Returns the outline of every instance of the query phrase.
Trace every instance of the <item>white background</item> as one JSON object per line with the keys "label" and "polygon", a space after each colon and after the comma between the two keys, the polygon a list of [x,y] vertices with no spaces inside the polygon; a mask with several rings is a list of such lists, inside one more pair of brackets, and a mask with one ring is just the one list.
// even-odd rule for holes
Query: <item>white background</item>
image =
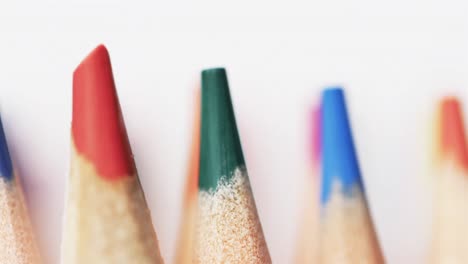
{"label": "white background", "polygon": [[72,72],[82,58],[99,43],[106,43],[111,55],[117,87],[132,147],[160,241],[161,250],[167,262],[173,260],[190,141],[194,90],[198,83],[200,70],[207,67],[224,66],[228,69],[232,95],[245,154],[258,208],[274,263],[292,263],[302,198],[301,193],[310,176],[307,143],[308,113],[321,88],[330,84],[343,84],[346,88],[353,128],[369,199],[384,252],[389,263],[423,263],[428,250],[431,207],[429,202],[426,157],[430,148],[427,142],[431,132],[428,126],[437,96],[452,92],[464,97],[468,86],[468,34],[467,5],[465,0],[417,1],[398,0],[390,1],[330,1],[284,2],[263,0],[259,1],[200,2],[176,1],[117,4],[112,0],[98,4],[59,1],[30,4],[0,5],[0,97],[1,113],[14,162],[22,178],[41,248],[47,263],[58,263],[65,182],[68,176],[70,138]]}

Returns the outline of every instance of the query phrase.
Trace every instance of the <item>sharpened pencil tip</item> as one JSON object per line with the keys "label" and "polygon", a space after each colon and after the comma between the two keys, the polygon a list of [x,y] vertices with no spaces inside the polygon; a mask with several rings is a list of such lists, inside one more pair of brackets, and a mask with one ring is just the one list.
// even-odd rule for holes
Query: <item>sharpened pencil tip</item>
{"label": "sharpened pencil tip", "polygon": [[445,97],[440,103],[440,128],[439,148],[443,157],[452,157],[463,169],[468,169],[468,155],[466,143],[464,124],[461,104],[456,97]]}
{"label": "sharpened pencil tip", "polygon": [[321,105],[317,105],[312,108],[310,122],[310,143],[311,153],[312,163],[316,166],[320,163],[321,149]]}
{"label": "sharpened pencil tip", "polygon": [[2,121],[0,117],[0,177],[3,177],[4,179],[11,180],[13,177],[13,172],[12,163],[8,148],[6,137],[4,131]]}
{"label": "sharpened pencil tip", "polygon": [[108,179],[114,179],[122,176],[134,174],[134,164],[122,115],[115,87],[110,58],[107,50],[104,45],[99,45],[82,61],[76,69],[73,76],[73,107],[72,134],[77,151],[91,161],[102,176]]}
{"label": "sharpened pencil tip", "polygon": [[360,171],[353,141],[351,129],[347,111],[344,93],[340,87],[332,87],[323,91],[322,98],[322,152],[323,156],[322,179],[322,191],[321,196],[322,202],[326,202],[330,195],[332,187],[335,182],[339,183],[344,192],[348,192],[355,186],[362,187]]}
{"label": "sharpened pencil tip", "polygon": [[201,131],[200,164],[199,188],[206,190],[215,189],[223,176],[229,179],[237,168],[243,168],[245,164],[235,119],[229,88],[226,71],[222,68],[214,68],[202,71]]}

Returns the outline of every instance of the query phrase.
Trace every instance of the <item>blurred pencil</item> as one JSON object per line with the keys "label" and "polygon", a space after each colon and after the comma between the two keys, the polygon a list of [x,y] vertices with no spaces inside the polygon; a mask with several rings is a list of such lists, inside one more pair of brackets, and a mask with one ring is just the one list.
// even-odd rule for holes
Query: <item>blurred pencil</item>
{"label": "blurred pencil", "polygon": [[319,198],[320,160],[320,143],[321,139],[320,136],[321,124],[320,119],[321,111],[319,105],[312,110],[310,124],[310,174],[307,180],[304,200],[306,204],[303,213],[303,217],[299,229],[299,237],[297,246],[296,259],[295,263],[307,264],[308,263],[317,263],[318,259],[319,209]]}
{"label": "blurred pencil", "polygon": [[119,263],[163,263],[159,250],[156,236],[152,223],[150,213],[137,174],[114,83],[109,55],[105,47],[100,45],[86,57],[76,69],[73,76],[73,105],[71,170],[68,185],[68,198],[66,206],[66,217],[63,242],[63,264]]}
{"label": "blurred pencil", "polygon": [[194,113],[192,142],[189,166],[188,165],[187,180],[184,195],[182,217],[181,216],[182,221],[179,233],[179,239],[177,245],[175,263],[180,264],[191,263],[193,258],[193,246],[195,230],[195,226],[197,207],[197,195],[198,183],[200,147],[200,91],[197,90]]}
{"label": "blurred pencil", "polygon": [[196,231],[195,254],[193,263],[271,263],[271,261],[257,212],[246,169],[236,124],[225,70],[221,68],[216,68],[202,71],[202,95],[201,130],[199,189],[198,203],[199,207]]}
{"label": "blurred pencil", "polygon": [[0,263],[9,263],[16,264],[25,263],[30,264],[41,263],[39,252],[35,241],[20,182],[14,170],[10,156],[1,120],[0,121]]}
{"label": "blurred pencil", "polygon": [[331,88],[324,90],[322,98],[322,155],[323,160],[322,164],[321,217],[321,248],[320,263],[385,263],[380,249],[368,208],[353,141],[345,103],[344,92],[339,88]]}
{"label": "blurred pencil", "polygon": [[435,200],[434,235],[432,245],[432,263],[468,263],[468,177],[468,152],[466,144],[465,131],[463,121],[462,110],[459,101],[453,97],[447,97],[441,101],[438,110],[436,148],[437,146],[435,165],[436,180],[435,189],[436,187]]}

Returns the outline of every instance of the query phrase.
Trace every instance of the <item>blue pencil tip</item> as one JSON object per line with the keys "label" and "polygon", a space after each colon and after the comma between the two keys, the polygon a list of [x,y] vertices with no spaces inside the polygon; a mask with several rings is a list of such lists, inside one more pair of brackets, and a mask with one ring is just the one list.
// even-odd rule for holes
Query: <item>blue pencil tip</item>
{"label": "blue pencil tip", "polygon": [[322,182],[321,199],[322,203],[326,203],[329,199],[334,184],[339,184],[342,191],[346,194],[350,194],[353,189],[357,187],[362,187],[360,172],[354,145],[346,107],[343,89],[339,87],[331,87],[323,91],[322,98],[322,163]]}
{"label": "blue pencil tip", "polygon": [[5,135],[2,123],[0,118],[0,177],[1,177],[7,180],[11,180],[13,177],[13,172],[11,159],[9,153]]}

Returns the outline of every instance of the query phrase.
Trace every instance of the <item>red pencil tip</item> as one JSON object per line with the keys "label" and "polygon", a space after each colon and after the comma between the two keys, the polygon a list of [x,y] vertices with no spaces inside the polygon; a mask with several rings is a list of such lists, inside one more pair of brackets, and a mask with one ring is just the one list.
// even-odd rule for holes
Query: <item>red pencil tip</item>
{"label": "red pencil tip", "polygon": [[468,169],[468,155],[466,143],[462,112],[459,101],[453,97],[448,97],[443,99],[440,106],[440,147],[442,155],[446,157],[447,156],[453,157],[463,168]]}
{"label": "red pencil tip", "polygon": [[73,78],[73,103],[72,134],[77,152],[94,164],[99,174],[103,177],[109,179],[114,179],[129,175],[133,175],[135,168],[127,135],[120,108],[113,77],[110,59],[107,49],[104,45],[99,45],[85,58],[75,70]]}

